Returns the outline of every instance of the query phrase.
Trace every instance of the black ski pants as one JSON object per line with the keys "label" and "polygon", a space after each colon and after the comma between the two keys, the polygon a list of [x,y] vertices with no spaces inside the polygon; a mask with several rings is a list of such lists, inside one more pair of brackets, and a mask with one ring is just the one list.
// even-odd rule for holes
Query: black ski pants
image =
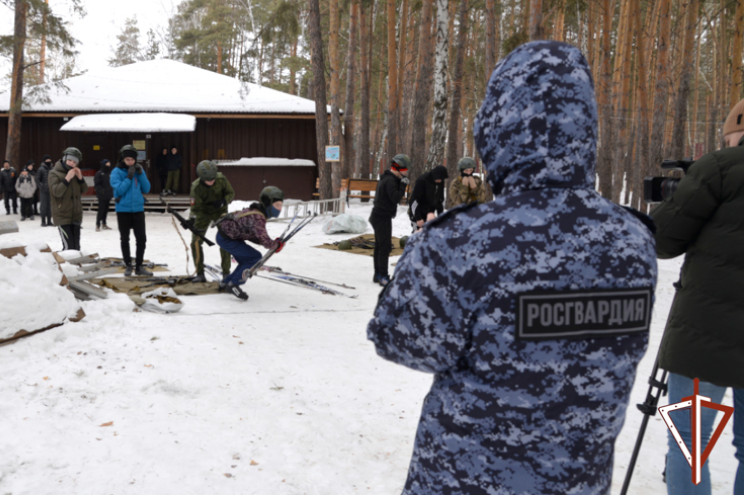
{"label": "black ski pants", "polygon": [[17,206],[17,192],[14,190],[11,191],[6,191],[3,193],[5,209],[6,210],[6,214],[10,214],[11,212],[10,204],[12,203],[12,213],[17,214],[18,207]]}
{"label": "black ski pants", "polygon": [[373,254],[375,275],[384,276],[389,277],[388,271],[389,257],[391,251],[392,231],[392,218],[383,214],[378,214],[373,210],[369,220],[374,230],[375,238],[375,245]]}
{"label": "black ski pants", "polygon": [[107,226],[107,216],[110,206],[110,198],[99,197],[97,197],[98,203],[96,222],[96,227]]}
{"label": "black ski pants", "polygon": [[117,212],[118,230],[119,228],[122,255],[123,261],[127,266],[131,265],[131,258],[129,242],[130,236],[130,231],[134,232],[136,243],[136,248],[135,261],[136,267],[140,267],[143,263],[146,244],[145,212]]}

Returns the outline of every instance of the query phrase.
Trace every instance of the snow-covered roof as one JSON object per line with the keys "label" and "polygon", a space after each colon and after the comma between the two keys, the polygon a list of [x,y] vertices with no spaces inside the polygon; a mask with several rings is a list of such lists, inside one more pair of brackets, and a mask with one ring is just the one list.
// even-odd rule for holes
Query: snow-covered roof
{"label": "snow-covered roof", "polygon": [[196,118],[192,115],[176,113],[122,113],[86,114],[73,117],[60,128],[61,131],[78,131],[83,132],[87,131],[126,132],[193,132],[196,126]]}
{"label": "snow-covered roof", "polygon": [[248,158],[244,157],[238,160],[219,160],[215,162],[219,166],[298,166],[310,166],[314,168],[315,164],[312,160],[302,159],[273,158],[267,157],[256,157]]}
{"label": "snow-covered roof", "polygon": [[[94,71],[62,81],[69,90],[50,86],[48,103],[38,102],[23,106],[25,112],[158,112],[215,113],[282,114],[315,114],[315,102],[310,100],[255,84],[242,82],[237,79],[168,59],[158,59]],[[7,112],[9,108],[9,92],[0,93],[0,112]]]}

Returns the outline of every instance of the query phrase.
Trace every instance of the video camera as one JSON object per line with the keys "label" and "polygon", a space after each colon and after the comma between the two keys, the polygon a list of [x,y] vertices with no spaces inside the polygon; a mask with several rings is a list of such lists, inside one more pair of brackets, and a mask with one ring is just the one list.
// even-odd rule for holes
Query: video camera
{"label": "video camera", "polygon": [[[671,197],[676,190],[681,179],[680,178],[666,177],[649,177],[645,178],[643,187],[644,193],[644,200],[649,203],[654,202],[661,202]],[[688,169],[695,162],[692,160],[663,160],[661,167],[664,170],[680,170],[686,174]]]}

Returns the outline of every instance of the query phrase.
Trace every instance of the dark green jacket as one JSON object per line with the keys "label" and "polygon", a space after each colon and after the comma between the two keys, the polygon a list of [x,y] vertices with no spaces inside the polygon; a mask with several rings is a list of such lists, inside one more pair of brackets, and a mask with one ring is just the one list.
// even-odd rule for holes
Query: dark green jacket
{"label": "dark green jacket", "polygon": [[656,249],[659,258],[670,258],[686,254],[675,296],[669,316],[659,352],[659,364],[664,370],[723,386],[744,388],[744,151],[744,138],[738,146],[724,149],[703,156],[692,165],[671,198],[662,203],[651,214],[657,226]]}
{"label": "dark green jacket", "polygon": [[72,224],[81,224],[83,216],[82,201],[82,194],[86,192],[88,187],[84,179],[78,179],[74,176],[69,183],[65,178],[70,168],[58,161],[48,175],[48,179],[52,216],[55,225],[60,226]]}
{"label": "dark green jacket", "polygon": [[[235,198],[235,193],[231,185],[227,179],[223,174],[218,172],[215,182],[212,186],[208,186],[199,179],[196,180],[192,183],[190,192],[191,200],[191,217],[195,218],[194,228],[201,230],[206,230],[212,221],[218,219],[227,213],[227,205]],[[218,207],[218,203],[225,203]]]}

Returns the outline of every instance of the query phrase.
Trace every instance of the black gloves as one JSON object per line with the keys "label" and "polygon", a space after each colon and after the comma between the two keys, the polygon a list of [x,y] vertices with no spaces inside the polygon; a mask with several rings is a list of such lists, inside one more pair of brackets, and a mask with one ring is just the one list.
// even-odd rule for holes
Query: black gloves
{"label": "black gloves", "polygon": [[136,170],[135,166],[133,165],[128,167],[128,172],[127,176],[130,180],[131,179],[134,177]]}
{"label": "black gloves", "polygon": [[135,165],[136,173],[136,174],[140,174],[143,173],[143,169],[141,163],[140,165],[139,163]]}
{"label": "black gloves", "polygon": [[215,208],[219,209],[226,205],[226,203],[224,199],[213,201],[212,204]]}
{"label": "black gloves", "polygon": [[191,230],[194,228],[195,220],[194,218],[189,218],[188,220],[184,220],[180,221],[180,223],[184,229]]}

